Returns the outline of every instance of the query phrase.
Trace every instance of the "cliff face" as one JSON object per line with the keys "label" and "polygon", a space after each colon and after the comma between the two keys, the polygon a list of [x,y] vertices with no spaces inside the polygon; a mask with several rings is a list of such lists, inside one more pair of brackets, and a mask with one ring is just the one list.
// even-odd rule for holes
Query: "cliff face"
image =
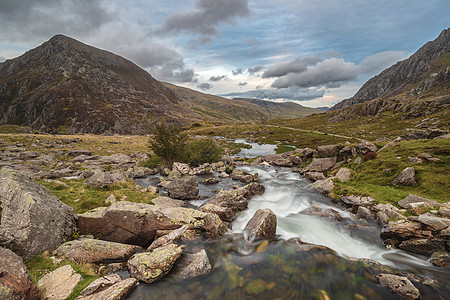
{"label": "cliff face", "polygon": [[[389,98],[410,90],[415,89],[415,85],[422,82],[428,78],[428,83],[424,83],[421,90],[415,91],[423,93],[440,83],[449,79],[449,72],[448,65],[444,64],[442,69],[437,70],[433,70],[436,66],[436,62],[443,57],[447,55],[450,50],[450,29],[444,29],[441,33],[434,41],[429,42],[423,46],[409,58],[403,61],[397,63],[366,82],[356,94],[351,98],[344,100],[332,107],[332,110],[349,107],[350,105],[366,102],[378,98]],[[433,71],[432,77],[426,73]]]}
{"label": "cliff face", "polygon": [[80,132],[101,133],[142,133],[144,119],[161,116],[170,119],[183,115],[185,119],[195,118],[195,113],[185,110],[179,105],[181,101],[174,93],[165,87],[144,70],[127,60],[111,53],[84,44],[68,37],[57,35],[40,46],[19,57],[0,64],[0,124],[14,124],[28,126],[38,130],[49,132],[59,131],[70,133]]}

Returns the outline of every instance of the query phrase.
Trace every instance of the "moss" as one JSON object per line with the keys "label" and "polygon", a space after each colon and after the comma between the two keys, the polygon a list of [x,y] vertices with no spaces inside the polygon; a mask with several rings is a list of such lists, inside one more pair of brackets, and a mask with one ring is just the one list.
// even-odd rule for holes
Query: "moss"
{"label": "moss", "polygon": [[246,287],[246,291],[251,294],[259,294],[265,291],[266,289],[267,283],[264,281],[260,279],[256,279],[249,282]]}

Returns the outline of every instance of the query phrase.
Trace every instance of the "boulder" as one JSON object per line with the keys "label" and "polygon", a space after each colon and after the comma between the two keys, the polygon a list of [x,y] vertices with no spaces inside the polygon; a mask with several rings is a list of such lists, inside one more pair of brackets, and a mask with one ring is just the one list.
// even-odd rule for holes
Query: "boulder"
{"label": "boulder", "polygon": [[38,286],[41,291],[43,291],[43,299],[58,300],[67,299],[77,285],[82,279],[81,275],[75,272],[75,270],[69,265],[65,265],[47,274],[38,281]]}
{"label": "boulder", "polygon": [[395,240],[402,241],[409,239],[412,237],[421,237],[421,224],[415,222],[405,221],[392,221],[382,228],[380,235],[383,239],[391,239]]}
{"label": "boulder", "polygon": [[277,218],[273,211],[269,209],[258,209],[253,216],[248,222],[243,230],[248,232],[248,236],[249,240],[271,238],[275,237],[277,224]]}
{"label": "boulder", "polygon": [[156,249],[151,252],[140,253],[133,256],[128,262],[128,268],[131,276],[147,283],[151,283],[160,279],[170,271],[177,260],[183,252],[185,245],[179,246],[174,244],[170,244]]}
{"label": "boulder", "polygon": [[377,148],[378,149],[376,145],[370,142],[366,141],[365,141],[361,143],[360,143],[355,146],[356,151],[359,155],[363,156],[370,152],[377,152]]}
{"label": "boulder", "polygon": [[300,214],[311,215],[319,217],[323,217],[328,219],[332,221],[343,221],[343,219],[339,212],[333,209],[329,208],[322,208],[317,205],[314,205],[300,212]]}
{"label": "boulder", "polygon": [[140,246],[123,244],[87,238],[83,238],[83,239],[66,242],[55,250],[55,254],[56,254],[75,261],[78,263],[108,263],[126,261],[134,254],[143,250]]}
{"label": "boulder", "polygon": [[173,165],[172,169],[178,171],[180,174],[185,175],[193,175],[193,171],[191,169],[188,164],[184,163],[174,162]]}
{"label": "boulder", "polygon": [[351,176],[351,170],[347,168],[343,167],[341,168],[340,168],[335,176],[335,178],[339,180],[341,182],[345,182],[350,180]]}
{"label": "boulder", "polygon": [[207,175],[212,174],[214,173],[214,169],[210,164],[206,163],[197,167],[192,170],[194,175]]}
{"label": "boulder", "polygon": [[197,199],[199,192],[198,181],[196,176],[184,176],[177,179],[170,181],[166,187],[169,197],[176,199],[191,200]]}
{"label": "boulder", "polygon": [[330,157],[337,157],[339,153],[340,148],[339,145],[325,145],[323,146],[318,146],[315,151],[313,155],[313,157],[321,158]]}
{"label": "boulder", "polygon": [[247,184],[253,181],[253,176],[250,174],[239,169],[234,169],[231,174],[231,176],[233,180],[237,180]]}
{"label": "boulder", "polygon": [[80,149],[76,150],[69,150],[67,154],[68,154],[68,156],[76,157],[77,156],[83,155],[90,156],[92,155],[92,151]]}
{"label": "boulder", "polygon": [[212,269],[209,259],[205,250],[201,249],[195,253],[183,253],[177,263],[173,268],[171,272],[171,278],[175,280],[184,280],[188,278],[193,278],[201,275],[208,274]]}
{"label": "boulder", "polygon": [[432,231],[438,231],[447,228],[450,224],[450,219],[442,218],[435,216],[431,214],[423,214],[418,217],[418,221],[423,224],[427,225]]}
{"label": "boulder", "polygon": [[154,238],[157,230],[171,230],[176,229],[186,224],[193,228],[197,228],[206,231],[207,236],[219,236],[223,234],[226,229],[224,224],[213,216],[210,216],[206,213],[198,210],[180,207],[169,206],[165,207],[142,203],[134,203],[126,201],[118,201],[107,207],[102,207],[94,209],[86,213],[78,215],[78,224],[81,234],[90,234],[99,239],[121,243],[140,245],[141,246],[148,245]]}
{"label": "boulder", "polygon": [[40,294],[36,286],[32,282],[28,274],[27,269],[21,257],[10,250],[0,247],[0,268],[1,272],[0,279],[0,299],[25,299],[36,300],[40,299]]}
{"label": "boulder", "polygon": [[366,207],[374,205],[376,201],[373,197],[369,196],[350,195],[348,196],[340,196],[340,200],[345,204],[349,206],[355,207],[362,206]]}
{"label": "boulder", "polygon": [[219,180],[217,178],[211,177],[212,178],[208,178],[202,181],[202,184],[206,185],[210,185],[219,183]]}
{"label": "boulder", "polygon": [[221,159],[221,163],[222,162],[226,165],[233,165],[234,161],[233,158],[229,157],[231,156],[224,155]]}
{"label": "boulder", "polygon": [[268,155],[262,156],[262,160],[267,162],[270,164],[278,166],[287,167],[292,167],[293,165],[292,161],[288,158],[286,157],[282,154],[270,154]]}
{"label": "boulder", "polygon": [[376,215],[369,209],[367,207],[359,206],[357,210],[357,214],[356,214],[358,218],[361,218],[367,220],[372,220],[376,219]]}
{"label": "boulder", "polygon": [[119,154],[113,154],[109,156],[100,156],[98,160],[103,163],[114,164],[122,165],[126,165],[132,163],[131,157],[125,154],[117,153]]}
{"label": "boulder", "polygon": [[157,248],[170,244],[175,244],[186,231],[187,231],[188,227],[187,225],[183,225],[183,226],[177,229],[172,231],[169,233],[158,238],[154,241],[152,243],[147,249],[148,252],[150,252]]}
{"label": "boulder", "polygon": [[448,268],[450,267],[450,254],[447,252],[434,252],[431,257],[430,262],[437,267]]}
{"label": "boulder", "polygon": [[[92,293],[85,295],[77,297],[76,300],[118,300],[125,299],[133,290],[137,285],[139,281],[134,278],[127,278],[129,279],[122,280],[110,286],[101,284],[105,282],[100,283],[100,289]],[[86,290],[91,287],[91,286],[95,281],[85,289]]]}
{"label": "boulder", "polygon": [[319,172],[307,172],[304,174],[306,178],[312,181],[316,181],[321,180],[327,179],[326,178],[323,173]]}
{"label": "boulder", "polygon": [[400,174],[393,180],[393,184],[396,185],[403,185],[410,186],[416,184],[415,175],[415,171],[413,167],[407,167],[409,168],[405,168],[402,172],[401,170]]}
{"label": "boulder", "polygon": [[420,296],[419,290],[414,286],[408,278],[400,276],[388,274],[379,274],[377,277],[378,282],[383,286],[389,288],[393,292],[401,299],[410,300],[414,299],[418,299]]}
{"label": "boulder", "polygon": [[104,276],[95,280],[88,285],[79,295],[80,296],[76,298],[77,300],[86,299],[87,297],[100,292],[121,281],[122,281],[122,278],[117,274],[110,274],[105,276]]}
{"label": "boulder", "polygon": [[301,171],[306,172],[324,172],[330,170],[335,164],[338,158],[334,157],[329,157],[327,158],[317,158],[313,159],[311,163]]}
{"label": "boulder", "polygon": [[439,215],[444,216],[442,217],[450,218],[450,202],[445,202],[447,203],[442,204],[439,209]]}
{"label": "boulder", "polygon": [[105,204],[111,204],[115,202],[117,202],[117,198],[116,197],[112,192],[107,198],[105,201]]}
{"label": "boulder", "polygon": [[0,245],[10,249],[21,256],[26,261],[30,259],[35,255],[43,252],[47,250],[54,250],[65,240],[70,239],[73,233],[76,229],[76,218],[72,208],[58,200],[56,197],[52,196],[49,190],[21,174],[11,170],[4,168],[0,170],[0,199],[2,210],[0,232]]}
{"label": "boulder", "polygon": [[398,205],[403,208],[407,209],[409,211],[417,214],[422,213],[428,209],[437,208],[439,205],[439,203],[433,200],[432,200],[411,194],[409,194],[406,198],[399,201],[398,200]]}
{"label": "boulder", "polygon": [[427,239],[418,239],[414,238],[414,239],[405,240],[399,244],[399,248],[406,251],[419,254],[428,256],[435,252],[440,252],[445,251],[445,246],[443,242],[439,240],[431,239],[425,238]]}
{"label": "boulder", "polygon": [[333,190],[334,186],[333,180],[330,178],[328,178],[324,180],[319,180],[307,186],[307,188],[313,191],[323,194],[328,194]]}
{"label": "boulder", "polygon": [[372,207],[377,213],[384,213],[388,218],[393,219],[406,219],[404,218],[406,217],[401,214],[399,209],[391,204],[387,203],[382,203],[384,204],[377,204]]}

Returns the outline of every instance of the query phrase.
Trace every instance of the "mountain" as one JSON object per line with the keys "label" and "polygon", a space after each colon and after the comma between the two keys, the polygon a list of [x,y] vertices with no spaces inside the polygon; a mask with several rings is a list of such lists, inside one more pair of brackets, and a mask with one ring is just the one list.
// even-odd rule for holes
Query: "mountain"
{"label": "mountain", "polygon": [[378,98],[391,98],[405,92],[411,92],[412,95],[419,95],[439,84],[448,83],[450,71],[448,68],[450,45],[450,29],[445,29],[441,33],[435,40],[427,43],[409,58],[399,62],[382,72],[365,83],[361,88],[353,97],[344,100],[332,107],[332,110],[348,107],[354,104],[366,102]]}
{"label": "mountain", "polygon": [[[246,101],[236,101],[205,94],[166,83],[162,83],[153,78],[150,74],[130,61],[112,53],[84,44],[74,39],[61,35],[57,35],[38,47],[29,51],[17,58],[0,63],[0,124],[27,126],[45,132],[113,134],[138,134],[147,132],[146,124],[160,118],[185,124],[201,121],[224,122],[258,122],[280,117],[287,117],[283,112],[271,110]],[[319,112],[299,105],[292,108],[292,117]]]}

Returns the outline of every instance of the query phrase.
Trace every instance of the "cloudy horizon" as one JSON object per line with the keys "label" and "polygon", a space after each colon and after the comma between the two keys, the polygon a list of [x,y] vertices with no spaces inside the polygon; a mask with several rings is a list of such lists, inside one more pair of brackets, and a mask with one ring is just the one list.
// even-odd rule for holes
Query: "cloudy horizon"
{"label": "cloudy horizon", "polygon": [[0,62],[19,56],[29,49],[36,47],[57,34],[64,34],[87,44],[116,53],[132,61],[146,70],[157,79],[212,94],[231,98],[238,97],[258,98],[275,101],[296,101],[300,104],[312,107],[331,106],[343,99],[353,96],[363,83],[389,66],[408,57],[428,41],[434,40],[450,23],[450,4],[445,0],[433,0],[426,2],[415,0],[382,0],[371,3],[354,0],[280,0],[276,2],[265,0],[154,0],[150,2],[142,0],[122,1],[91,0],[42,0],[30,2],[25,0],[2,0],[0,6]]}

